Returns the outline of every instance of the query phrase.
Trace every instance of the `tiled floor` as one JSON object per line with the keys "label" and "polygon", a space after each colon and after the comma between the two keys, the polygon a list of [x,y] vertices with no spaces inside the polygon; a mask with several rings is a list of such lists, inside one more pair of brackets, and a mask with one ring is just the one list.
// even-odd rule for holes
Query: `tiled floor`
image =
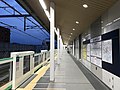
{"label": "tiled floor", "polygon": [[66,51],[63,51],[63,53],[61,59],[61,64],[56,66],[55,75],[55,81],[54,83],[49,81],[49,69],[46,73],[37,83],[34,89],[35,90],[95,90],[94,88],[82,72],[79,68],[75,63],[71,57],[70,56]]}
{"label": "tiled floor", "polygon": [[75,63],[71,57],[69,57],[71,56],[67,54],[66,51],[64,51],[62,57],[60,67],[59,65],[56,69],[56,75],[59,74],[65,74],[63,76],[65,77],[63,78],[62,79],[60,75],[58,78],[59,79],[62,81],[63,80],[64,81],[66,90],[96,90],[94,88],[82,72],[79,68]]}

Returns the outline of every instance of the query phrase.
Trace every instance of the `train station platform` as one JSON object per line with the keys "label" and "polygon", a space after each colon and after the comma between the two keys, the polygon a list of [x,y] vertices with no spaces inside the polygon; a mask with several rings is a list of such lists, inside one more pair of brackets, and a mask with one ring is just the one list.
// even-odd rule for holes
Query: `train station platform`
{"label": "train station platform", "polygon": [[26,86],[26,87],[20,89],[20,88],[16,90],[29,90],[27,89],[32,90],[111,90],[107,87],[100,81],[88,70],[78,61],[71,55],[69,54],[64,50],[62,54],[61,61],[60,65],[59,66],[56,62],[55,67],[55,80],[54,82],[50,82],[50,71],[49,66],[51,65],[47,64],[45,68],[43,67],[41,71],[41,69],[37,72],[38,76],[37,75],[34,79],[34,82],[33,80],[27,85]]}
{"label": "train station platform", "polygon": [[0,90],[120,90],[120,12],[118,12],[120,8],[120,0],[58,0],[0,0]]}

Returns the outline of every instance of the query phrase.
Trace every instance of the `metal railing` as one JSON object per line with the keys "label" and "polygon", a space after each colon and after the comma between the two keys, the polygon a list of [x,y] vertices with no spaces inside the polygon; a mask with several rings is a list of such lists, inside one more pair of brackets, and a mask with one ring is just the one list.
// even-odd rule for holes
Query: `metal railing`
{"label": "metal railing", "polygon": [[[6,88],[11,86],[12,84],[12,89],[15,89],[26,80],[32,75],[33,75],[35,71],[39,69],[39,68],[43,66],[47,63],[49,62],[50,58],[50,53],[51,52],[47,51],[40,53],[36,53],[36,54],[32,51],[26,51],[24,52],[12,52],[11,54],[11,58],[6,58],[0,59],[0,74],[1,72],[0,77],[0,90],[4,90]],[[57,51],[58,50],[55,50],[55,55]]]}

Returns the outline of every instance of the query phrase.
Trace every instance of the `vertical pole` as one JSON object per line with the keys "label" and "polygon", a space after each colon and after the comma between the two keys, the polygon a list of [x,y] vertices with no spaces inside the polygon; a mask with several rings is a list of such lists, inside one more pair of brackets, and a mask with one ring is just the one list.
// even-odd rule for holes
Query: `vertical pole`
{"label": "vertical pole", "polygon": [[10,77],[9,75],[9,81],[13,80],[12,79],[12,62],[10,62],[10,66],[9,73]]}
{"label": "vertical pole", "polygon": [[16,55],[11,56],[13,57],[13,70],[12,73],[13,71],[12,82],[12,90],[15,90],[16,88]]}
{"label": "vertical pole", "polygon": [[55,13],[54,8],[55,10],[55,4],[52,2],[50,2],[50,81],[52,81],[53,83],[54,79],[54,27],[55,25],[54,26],[55,22]]}
{"label": "vertical pole", "polygon": [[74,39],[73,41],[73,57],[74,55]]}
{"label": "vertical pole", "polygon": [[59,56],[60,52],[60,37],[59,33],[60,35],[59,28],[57,28],[57,33],[58,31],[57,35],[58,33],[57,38],[57,43],[58,55],[58,61],[57,59],[58,63],[59,64],[60,64],[60,60]]}
{"label": "vertical pole", "polygon": [[24,31],[26,31],[26,17],[24,17]]}
{"label": "vertical pole", "polygon": [[60,59],[62,56],[62,40],[60,35]]}

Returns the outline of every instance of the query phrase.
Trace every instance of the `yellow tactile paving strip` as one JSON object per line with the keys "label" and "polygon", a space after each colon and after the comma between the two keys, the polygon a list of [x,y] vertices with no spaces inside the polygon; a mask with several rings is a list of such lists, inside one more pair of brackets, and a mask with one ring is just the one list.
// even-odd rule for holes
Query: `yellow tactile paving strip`
{"label": "yellow tactile paving strip", "polygon": [[38,81],[45,73],[50,67],[50,64],[46,65],[48,66],[43,66],[41,69],[36,72],[36,74],[38,74],[28,85],[24,88],[19,88],[15,90],[32,90],[35,86]]}
{"label": "yellow tactile paving strip", "polygon": [[[44,66],[34,74],[38,74],[37,75],[25,88],[19,88],[15,90],[32,90],[35,86],[38,81],[46,72],[50,67],[50,64],[46,65],[48,66]],[[57,89],[53,88],[55,89],[51,88],[53,89],[46,89],[49,90],[66,90],[64,89],[59,89],[55,88]],[[57,55],[55,55],[55,60],[57,60]]]}

